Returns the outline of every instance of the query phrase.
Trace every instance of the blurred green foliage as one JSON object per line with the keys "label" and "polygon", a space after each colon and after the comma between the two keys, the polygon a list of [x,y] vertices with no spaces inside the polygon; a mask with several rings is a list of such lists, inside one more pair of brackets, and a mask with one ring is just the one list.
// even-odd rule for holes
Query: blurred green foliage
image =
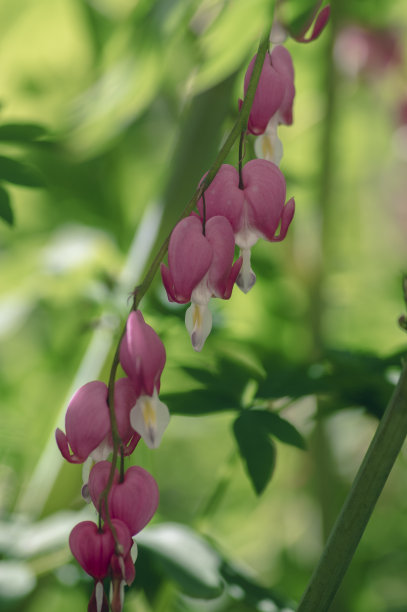
{"label": "blurred green foliage", "polygon": [[[202,354],[193,354],[183,323],[184,307],[168,304],[158,278],[142,304],[143,313],[165,342],[168,357],[160,389],[174,417],[159,450],[152,453],[142,443],[131,460],[152,472],[159,484],[162,498],[154,525],[141,534],[135,584],[126,596],[126,611],[276,611],[299,599],[320,553],[322,545],[392,391],[406,344],[396,320],[403,310],[401,278],[406,269],[406,137],[397,122],[397,107],[404,95],[407,11],[403,0],[348,2],[334,4],[332,22],[319,40],[308,46],[288,41],[296,72],[295,125],[281,128],[288,196],[296,196],[296,215],[287,239],[281,244],[258,243],[252,253],[258,281],[248,296],[235,291],[229,303],[214,303],[214,328]],[[91,584],[69,555],[66,535],[83,514],[80,467],[62,464],[54,440],[54,427],[61,425],[69,397],[78,386],[94,378],[106,378],[117,335],[128,311],[130,291],[140,280],[159,242],[168,234],[237,115],[244,73],[271,10],[267,0],[38,0],[0,3],[0,351],[0,556],[0,608],[6,610],[85,610]],[[380,501],[336,602],[335,612],[403,612],[407,609],[405,493],[406,455],[402,454]],[[345,72],[336,41],[342,29],[352,23],[395,30],[402,49],[402,64],[378,75]],[[155,533],[173,533],[171,554]],[[198,571],[187,551],[195,551],[208,573]],[[253,141],[248,139],[246,159],[253,153]],[[227,162],[237,165],[236,147]],[[290,0],[295,15],[300,1]]]}

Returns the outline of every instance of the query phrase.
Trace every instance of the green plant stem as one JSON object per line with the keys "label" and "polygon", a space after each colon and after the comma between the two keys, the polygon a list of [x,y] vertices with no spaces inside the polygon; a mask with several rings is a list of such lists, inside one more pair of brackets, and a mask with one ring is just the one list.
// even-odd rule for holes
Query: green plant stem
{"label": "green plant stem", "polygon": [[[246,131],[250,112],[252,106],[265,56],[269,47],[269,34],[271,27],[271,23],[260,42],[250,81],[239,115],[239,117],[218,154],[215,161],[196,190],[193,196],[185,207],[179,219],[180,220],[189,215],[195,207],[204,192],[212,182],[235,142],[240,137],[241,133]],[[141,284],[135,289],[133,301],[132,310],[136,310],[142,298],[146,293],[152,282],[159,266],[166,255],[171,233],[170,233],[164,241],[145,276]]]}
{"label": "green plant stem", "polygon": [[296,612],[324,612],[328,610],[332,601],[356,550],[358,544],[407,434],[407,361],[406,361],[396,388],[383,416],[363,461],[347,498],[329,537],[323,554],[298,607]]}
{"label": "green plant stem", "polygon": [[[180,220],[190,214],[205,191],[210,185],[235,142],[242,132],[246,131],[249,116],[266,53],[269,47],[269,34],[271,27],[271,23],[261,39],[248,88],[240,111],[239,117],[218,154],[217,158],[196,190],[193,196],[184,209]],[[126,332],[126,326],[124,326],[117,345],[110,370],[108,388],[108,400],[113,446],[112,464],[107,484],[100,497],[100,507],[105,507],[106,520],[113,533],[117,548],[119,544],[109,516],[107,499],[112,486],[121,442],[118,430],[114,407],[114,390],[116,374],[120,359],[120,343]],[[162,244],[157,253],[141,284],[134,289],[133,296],[132,311],[137,310],[140,302],[151,285],[159,266],[167,253],[171,232]]]}

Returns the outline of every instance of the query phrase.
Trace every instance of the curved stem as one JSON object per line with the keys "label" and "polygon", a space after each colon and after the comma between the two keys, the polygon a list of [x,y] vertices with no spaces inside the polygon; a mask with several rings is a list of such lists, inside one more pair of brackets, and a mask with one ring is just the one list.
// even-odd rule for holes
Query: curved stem
{"label": "curved stem", "polygon": [[[180,220],[190,214],[205,191],[210,185],[239,135],[246,131],[249,115],[254,98],[265,56],[269,46],[269,34],[271,27],[271,23],[260,42],[249,85],[240,112],[239,117],[218,154],[217,158],[196,190],[193,196],[185,207]],[[117,548],[119,543],[108,512],[108,495],[112,486],[118,457],[118,452],[121,441],[118,431],[114,407],[114,390],[116,374],[119,363],[120,343],[126,331],[126,324],[120,336],[113,359],[110,371],[108,387],[108,400],[113,446],[112,464],[107,484],[100,497],[100,510],[104,504],[106,520],[112,531]],[[141,284],[134,289],[133,296],[132,311],[137,310],[140,302],[149,288],[160,264],[167,252],[170,238],[170,233],[159,249]]]}
{"label": "curved stem", "polygon": [[[246,132],[250,111],[252,106],[265,56],[269,47],[269,34],[271,27],[271,23],[260,41],[249,85],[241,107],[239,117],[218,154],[217,158],[198,187],[190,200],[185,207],[179,219],[180,220],[189,215],[195,207],[204,192],[210,185],[220,168],[238,137],[244,132]],[[167,251],[171,232],[164,241],[145,276],[141,284],[135,288],[133,300],[132,310],[137,310],[139,303],[149,288],[154,278],[156,272]]]}
{"label": "curved stem", "polygon": [[329,608],[355,552],[366,526],[407,434],[407,362],[406,360],[397,386],[383,416],[363,461],[347,498],[329,537],[323,554],[298,607],[296,612],[326,612]]}

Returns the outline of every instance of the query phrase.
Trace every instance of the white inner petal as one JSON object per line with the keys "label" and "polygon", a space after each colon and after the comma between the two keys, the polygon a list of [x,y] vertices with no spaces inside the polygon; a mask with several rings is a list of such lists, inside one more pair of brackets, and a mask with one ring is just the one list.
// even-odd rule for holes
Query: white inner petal
{"label": "white inner petal", "polygon": [[212,328],[212,315],[208,306],[199,304],[193,301],[185,314],[185,322],[187,330],[190,336],[193,348],[197,351],[201,351],[206,340]]}
{"label": "white inner petal", "polygon": [[242,265],[238,276],[236,280],[237,285],[244,293],[248,293],[248,291],[252,288],[256,281],[256,276],[251,267],[250,261],[251,259],[251,249],[241,249],[240,253],[242,257]]}
{"label": "white inner petal", "polygon": [[149,448],[157,448],[161,441],[162,436],[169,422],[170,418],[169,412],[167,406],[159,400],[158,394],[155,388],[152,396],[143,395],[139,397],[135,405],[130,412],[130,422],[133,429],[140,434]]}

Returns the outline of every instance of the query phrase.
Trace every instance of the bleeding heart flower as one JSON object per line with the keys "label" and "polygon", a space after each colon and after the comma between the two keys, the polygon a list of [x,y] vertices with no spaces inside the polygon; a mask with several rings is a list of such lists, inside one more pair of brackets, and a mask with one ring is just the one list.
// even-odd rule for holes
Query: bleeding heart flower
{"label": "bleeding heart flower", "polygon": [[[91,455],[96,461],[106,458],[111,450],[107,437],[110,431],[109,409],[107,402],[108,390],[106,384],[100,381],[92,381],[82,386],[73,396],[68,406],[65,418],[66,435],[58,428],[56,432],[56,439],[60,452],[66,460],[72,463],[82,463]],[[69,446],[73,451],[70,455]]]}
{"label": "bleeding heart flower", "polygon": [[[278,45],[271,52],[266,54],[257,87],[248,121],[248,132],[257,135],[263,134],[272,118],[277,123],[283,123],[288,125],[292,124],[292,106],[295,93],[294,82],[294,70],[290,53],[285,47]],[[244,81],[244,94],[246,95],[257,55],[255,55],[248,66]]]}
{"label": "bleeding heart flower", "polygon": [[[153,516],[158,506],[159,496],[158,486],[154,478],[145,470],[138,466],[132,466],[125,472],[123,481],[119,483],[119,477],[116,469],[113,484],[108,497],[108,505],[110,517],[122,520],[127,526],[133,536],[143,529]],[[111,465],[107,460],[96,464],[91,471],[89,479],[89,492],[95,507],[99,510],[100,495],[106,486],[110,472]],[[102,517],[105,513],[102,506]]]}
{"label": "bleeding heart flower", "polygon": [[[108,456],[113,447],[108,404],[108,389],[105,383],[98,381],[92,381],[81,387],[73,396],[68,406],[65,418],[66,435],[58,428],[55,435],[60,452],[66,460],[72,463],[83,463],[90,457],[95,461],[103,460]],[[115,384],[115,411],[119,434],[123,443],[124,454],[131,454],[139,441],[140,437],[132,428],[130,424],[130,411],[137,401],[138,397],[128,379],[120,379]]]}
{"label": "bleeding heart flower", "polygon": [[[85,571],[94,578],[95,584],[88,609],[97,612],[103,612],[108,609],[107,599],[103,589],[102,581],[112,570],[112,560],[115,568],[121,559],[130,557],[130,552],[133,542],[128,527],[121,521],[113,518],[112,522],[121,551],[117,554],[114,536],[106,523],[100,530],[97,525],[91,521],[84,521],[75,526],[71,532],[69,539],[69,544],[72,554]],[[130,578],[131,572],[127,567],[127,573]]]}
{"label": "bleeding heart flower", "polygon": [[183,304],[192,301],[191,307],[186,312],[186,324],[194,349],[200,352],[212,326],[212,318],[208,305],[210,297],[218,297],[224,299],[229,299],[232,293],[233,285],[241,267],[241,260],[236,261],[233,265],[234,253],[234,240],[232,227],[227,219],[223,216],[214,215],[205,223],[205,234],[203,230],[203,224],[197,215],[192,215],[178,222],[171,235],[168,252],[168,267],[161,263],[162,280],[169,300]]}
{"label": "bleeding heart flower", "polygon": [[[280,241],[284,239],[294,214],[295,205],[293,197],[285,205],[286,187],[284,176],[275,164],[265,160],[259,159],[248,162],[242,169],[243,188],[239,187],[239,172],[231,165],[222,165],[214,180],[205,192],[206,214],[209,223],[215,216],[222,215],[227,218],[233,229],[236,243],[240,248],[243,261],[241,270],[237,280],[238,286],[245,292],[249,291],[255,282],[255,276],[250,266],[250,250],[260,237],[272,242]],[[198,202],[198,209],[203,215],[203,204],[202,199]],[[279,225],[281,231],[276,235]]]}
{"label": "bleeding heart flower", "polygon": [[[132,312],[128,318],[125,335],[122,340],[120,348],[120,361],[123,368],[128,375],[137,395],[132,395],[136,401],[132,404],[129,419],[132,427],[144,440],[149,448],[155,448],[159,445],[164,431],[169,423],[170,417],[167,406],[158,400],[158,393],[160,386],[160,377],[164,367],[166,358],[164,345],[152,327],[146,324],[140,311]],[[123,392],[128,398],[131,393],[127,386]]]}
{"label": "bleeding heart flower", "polygon": [[[290,32],[291,36],[298,42],[305,43],[311,42],[318,38],[324,29],[330,17],[330,6],[328,5],[324,7],[320,12],[319,9],[322,3],[322,0],[318,0],[315,4],[314,9],[310,12],[309,17],[304,23],[300,31],[295,33]],[[310,27],[314,21],[314,26],[310,35],[306,38],[306,34]]]}

